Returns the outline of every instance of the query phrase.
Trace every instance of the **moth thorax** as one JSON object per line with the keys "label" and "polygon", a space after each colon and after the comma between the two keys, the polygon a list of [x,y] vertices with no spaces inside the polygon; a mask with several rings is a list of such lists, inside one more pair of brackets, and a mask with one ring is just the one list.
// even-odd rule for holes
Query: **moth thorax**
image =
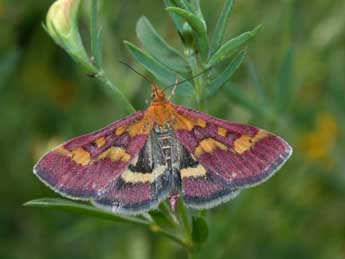
{"label": "moth thorax", "polygon": [[165,125],[160,126],[162,125],[155,125],[154,127],[154,131],[159,134],[162,133],[166,133],[171,131],[171,128],[169,124],[163,124]]}

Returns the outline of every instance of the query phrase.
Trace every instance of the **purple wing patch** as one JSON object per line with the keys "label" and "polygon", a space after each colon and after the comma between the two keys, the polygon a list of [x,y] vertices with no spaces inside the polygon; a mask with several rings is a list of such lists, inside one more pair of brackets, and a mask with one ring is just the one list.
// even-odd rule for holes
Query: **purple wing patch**
{"label": "purple wing patch", "polygon": [[98,198],[100,194],[108,191],[109,186],[125,169],[128,165],[138,154],[145,144],[148,135],[142,134],[132,135],[127,131],[128,127],[134,125],[142,120],[144,112],[137,112],[102,129],[71,140],[63,144],[52,151],[44,155],[34,167],[34,173],[45,183],[51,188],[62,195],[70,198],[86,200]]}
{"label": "purple wing patch", "polygon": [[[187,127],[176,130],[176,137],[185,148],[188,153],[192,154],[192,159],[199,163],[197,170],[191,166],[187,167],[183,178],[183,169],[181,170],[183,194],[187,197],[193,197],[193,199],[185,198],[186,201],[194,202],[201,201],[196,207],[205,208],[212,207],[218,204],[221,199],[227,199],[236,195],[238,189],[254,186],[266,180],[274,174],[288,159],[292,152],[292,148],[281,138],[261,129],[255,127],[222,120],[215,118],[203,113],[191,110],[181,106],[175,106],[178,114],[188,119],[198,120],[198,124],[191,129]],[[214,196],[211,191],[204,190],[216,190]]]}

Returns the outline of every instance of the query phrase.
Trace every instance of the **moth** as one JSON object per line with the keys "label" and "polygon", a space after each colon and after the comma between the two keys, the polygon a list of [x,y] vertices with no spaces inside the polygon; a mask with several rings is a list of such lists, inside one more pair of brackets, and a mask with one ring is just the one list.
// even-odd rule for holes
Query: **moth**
{"label": "moth", "polygon": [[34,172],[40,180],[61,195],[73,199],[90,201],[96,206],[110,210],[115,213],[128,214],[139,214],[155,208],[165,199],[180,195],[185,205],[195,209],[209,209],[237,196],[242,189],[258,185],[272,176],[288,159],[292,153],[292,149],[288,143],[281,138],[271,133],[253,126],[222,120],[191,109],[173,104],[156,85],[152,85],[152,98],[151,103],[146,110],[137,112],[113,123],[99,130],[73,139],[57,147],[43,156],[34,167]]}

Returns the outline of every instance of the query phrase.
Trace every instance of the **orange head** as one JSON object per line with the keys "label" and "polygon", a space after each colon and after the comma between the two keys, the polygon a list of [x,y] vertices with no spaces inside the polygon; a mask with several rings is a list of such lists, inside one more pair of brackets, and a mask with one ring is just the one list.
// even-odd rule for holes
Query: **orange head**
{"label": "orange head", "polygon": [[167,102],[167,100],[165,96],[164,91],[158,88],[156,85],[152,84],[151,83],[152,93],[151,100],[152,104],[158,104]]}
{"label": "orange head", "polygon": [[152,91],[152,96],[151,105],[147,108],[146,113],[146,121],[147,121],[151,122],[160,126],[164,126],[168,123],[172,123],[172,122],[176,116],[176,112],[173,104],[165,97],[164,90],[160,89],[155,85],[151,83]]}

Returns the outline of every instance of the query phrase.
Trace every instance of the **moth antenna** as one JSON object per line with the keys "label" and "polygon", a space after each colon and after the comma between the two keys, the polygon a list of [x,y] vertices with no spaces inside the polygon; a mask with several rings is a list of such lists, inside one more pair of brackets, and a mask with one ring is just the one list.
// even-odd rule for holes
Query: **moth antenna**
{"label": "moth antenna", "polygon": [[151,83],[151,87],[153,92],[157,95],[158,95],[158,88],[155,84]]}
{"label": "moth antenna", "polygon": [[212,68],[214,67],[212,66],[208,68],[195,75],[191,77],[181,81],[177,83],[175,83],[172,85],[170,85],[164,88],[163,91],[164,91],[172,87],[175,87],[176,89],[176,86],[186,82],[199,76],[207,72]]}
{"label": "moth antenna", "polygon": [[138,75],[145,79],[148,83],[152,85],[154,83],[145,76],[136,70],[131,66],[127,63],[123,61],[119,60],[119,64],[120,62],[123,66],[124,65],[130,69]]}

